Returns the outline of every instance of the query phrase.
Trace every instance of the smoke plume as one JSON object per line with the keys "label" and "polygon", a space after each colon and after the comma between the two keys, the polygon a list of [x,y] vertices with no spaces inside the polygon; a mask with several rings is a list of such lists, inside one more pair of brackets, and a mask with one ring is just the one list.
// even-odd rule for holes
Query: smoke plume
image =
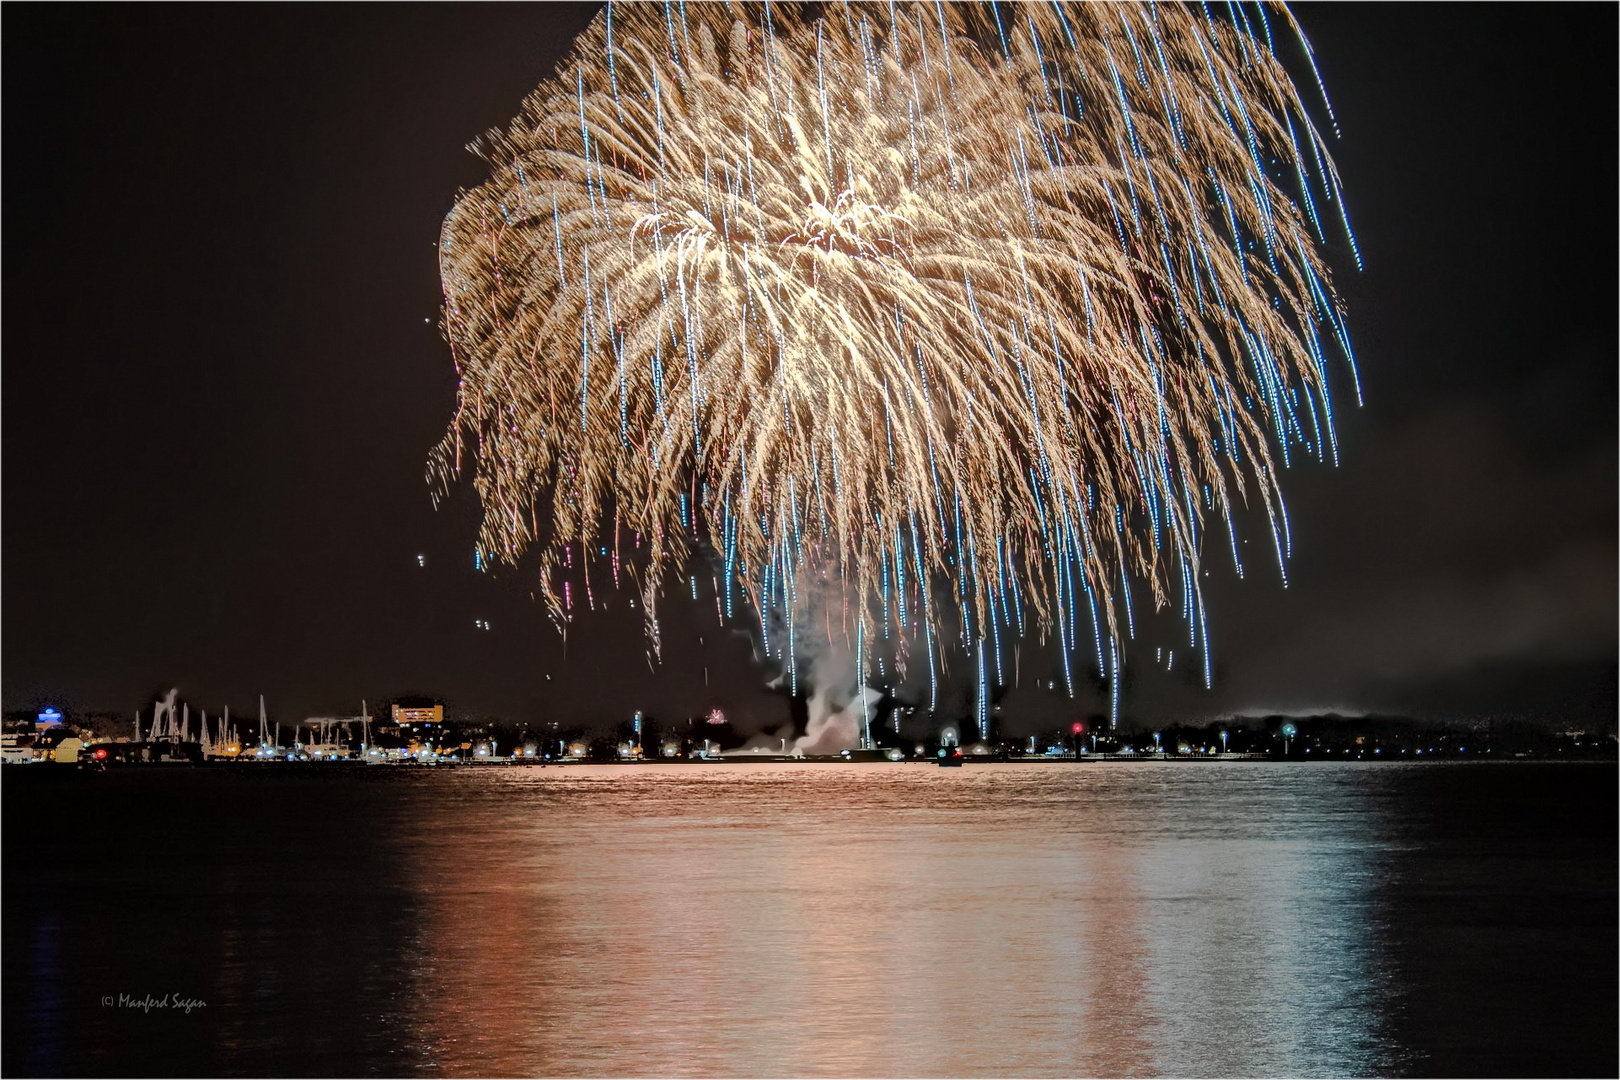
{"label": "smoke plume", "polygon": [[874,690],[857,684],[855,665],[850,650],[828,643],[801,657],[806,680],[813,689],[807,703],[809,713],[806,733],[794,743],[793,752],[800,754],[834,754],[859,745],[866,718],[881,696]]}

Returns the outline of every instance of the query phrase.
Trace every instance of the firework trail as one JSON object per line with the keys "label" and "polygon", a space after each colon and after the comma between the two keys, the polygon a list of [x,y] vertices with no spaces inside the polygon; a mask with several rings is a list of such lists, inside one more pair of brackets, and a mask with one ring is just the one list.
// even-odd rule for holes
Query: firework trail
{"label": "firework trail", "polygon": [[[1135,592],[1179,608],[1208,677],[1208,636],[1199,578],[1206,542],[1238,553],[1232,516],[1254,496],[1268,513],[1280,568],[1289,548],[1276,471],[1297,451],[1334,458],[1327,354],[1354,360],[1321,245],[1349,235],[1336,171],[1279,55],[1309,64],[1309,50],[1285,7],[1102,4],[614,4],[583,33],[568,64],[527,98],[519,117],[481,146],[493,176],[460,198],[444,223],[440,249],[446,328],[461,379],[456,414],[430,461],[430,480],[442,488],[471,465],[484,508],[480,559],[510,562],[538,547],[544,596],[559,621],[610,586],[638,588],[657,651],[657,600],[668,572],[708,565],[721,617],[750,620],[792,675],[807,630],[853,651],[863,678],[921,648],[935,685],[947,646],[958,647],[984,689],[1017,635],[1055,637],[1072,694],[1077,660],[1117,682]],[[802,595],[836,596],[806,613]]]}

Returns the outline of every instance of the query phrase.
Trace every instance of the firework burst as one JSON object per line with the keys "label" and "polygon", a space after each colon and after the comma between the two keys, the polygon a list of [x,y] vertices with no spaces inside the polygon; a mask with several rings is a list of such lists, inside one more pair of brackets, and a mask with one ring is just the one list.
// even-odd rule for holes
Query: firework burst
{"label": "firework burst", "polygon": [[1157,608],[1178,603],[1208,676],[1208,638],[1199,581],[1208,533],[1238,561],[1232,515],[1253,497],[1269,512],[1280,567],[1289,546],[1276,469],[1295,451],[1334,456],[1326,356],[1351,352],[1321,246],[1331,231],[1349,240],[1336,172],[1278,54],[1309,51],[1284,7],[1200,9],[1153,5],[668,5],[611,3],[576,43],[572,59],[526,101],[519,118],[484,144],[492,179],[460,198],[443,226],[440,253],[447,331],[461,379],[456,414],[429,467],[439,485],[471,466],[484,507],[481,557],[506,562],[538,547],[544,596],[559,620],[610,584],[639,589],[656,650],[657,600],[667,573],[706,555],[722,615],[757,622],[768,650],[795,665],[794,612],[812,588],[840,598],[816,616],[866,664],[923,646],[933,673],[941,636],[963,645],[982,685],[1002,666],[1003,639],[1031,632],[1056,639],[1073,692],[1072,656],[1116,678],[1135,588]]}

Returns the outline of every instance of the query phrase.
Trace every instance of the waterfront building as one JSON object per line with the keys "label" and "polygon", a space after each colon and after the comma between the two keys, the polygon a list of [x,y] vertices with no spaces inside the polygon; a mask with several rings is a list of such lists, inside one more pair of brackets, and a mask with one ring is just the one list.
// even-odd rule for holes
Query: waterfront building
{"label": "waterfront building", "polygon": [[57,726],[41,735],[36,739],[34,748],[36,757],[42,760],[74,765],[85,743],[71,730]]}
{"label": "waterfront building", "polygon": [[34,760],[33,737],[19,734],[15,732],[4,732],[0,737],[0,763],[26,763]]}
{"label": "waterfront building", "polygon": [[394,727],[401,728],[410,725],[432,725],[443,726],[443,705],[435,705],[428,707],[405,707],[395,704],[392,708],[392,719]]}

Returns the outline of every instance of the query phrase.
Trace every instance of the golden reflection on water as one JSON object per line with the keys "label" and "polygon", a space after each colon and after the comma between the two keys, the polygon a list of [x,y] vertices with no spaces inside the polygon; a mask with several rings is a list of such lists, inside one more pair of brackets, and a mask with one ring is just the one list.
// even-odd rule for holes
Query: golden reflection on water
{"label": "golden reflection on water", "polygon": [[1328,841],[1370,827],[1366,819],[1316,814],[1301,772],[1237,776],[1222,766],[975,766],[950,772],[924,765],[731,765],[465,770],[451,776],[443,812],[400,836],[401,858],[422,908],[414,946],[404,951],[419,1071],[456,1075],[1215,1075],[1379,1072],[1378,991],[1365,936],[1324,926],[1364,908],[1371,887],[1354,843]]}
{"label": "golden reflection on water", "polygon": [[1153,1074],[1151,1038],[1158,1024],[1147,982],[1147,939],[1142,923],[1143,906],[1138,868],[1126,852],[1110,844],[1094,844],[1088,852],[1094,871],[1088,880],[1089,896],[1081,970],[1091,975],[1094,985],[1085,1000],[1083,1033],[1076,1046],[1077,1073],[1090,1076],[1137,1076]]}

